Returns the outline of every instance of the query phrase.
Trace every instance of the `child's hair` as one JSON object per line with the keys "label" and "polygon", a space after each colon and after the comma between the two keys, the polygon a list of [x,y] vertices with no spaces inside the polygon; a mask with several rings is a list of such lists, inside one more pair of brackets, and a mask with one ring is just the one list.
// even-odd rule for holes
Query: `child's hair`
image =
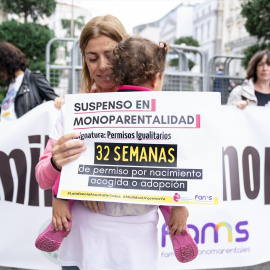
{"label": "child's hair", "polygon": [[157,44],[152,41],[148,39],[137,36],[131,37],[121,41],[112,51],[109,58],[111,67],[111,79],[118,85],[141,85],[155,78],[156,74],[160,72],[160,76],[162,75],[165,69],[166,65],[166,56],[170,49],[170,45],[163,41]]}

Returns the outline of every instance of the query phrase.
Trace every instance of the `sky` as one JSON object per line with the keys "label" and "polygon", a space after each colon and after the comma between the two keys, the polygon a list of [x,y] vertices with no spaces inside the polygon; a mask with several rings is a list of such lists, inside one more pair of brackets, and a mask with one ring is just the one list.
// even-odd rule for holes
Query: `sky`
{"label": "sky", "polygon": [[[132,34],[132,30],[134,26],[151,22],[161,19],[165,15],[183,1],[179,0],[73,0],[73,4],[84,8],[90,10],[93,16],[104,15],[109,14],[113,15],[119,19],[123,24],[129,34]],[[63,2],[68,4],[72,4],[72,0],[58,0],[58,2]],[[184,1],[191,2],[195,0],[186,0]]]}

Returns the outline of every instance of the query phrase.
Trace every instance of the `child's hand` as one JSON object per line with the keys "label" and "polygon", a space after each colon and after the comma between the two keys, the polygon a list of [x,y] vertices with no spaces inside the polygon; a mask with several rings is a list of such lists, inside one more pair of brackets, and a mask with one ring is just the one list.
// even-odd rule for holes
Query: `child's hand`
{"label": "child's hand", "polygon": [[89,208],[91,212],[98,213],[103,212],[101,213],[105,212],[105,206],[104,202],[100,201],[82,201],[84,205],[84,206]]}
{"label": "child's hand", "polygon": [[70,230],[67,219],[68,220],[71,221],[72,219],[71,212],[70,214],[69,207],[69,201],[55,198],[53,201],[53,213],[52,222],[55,230],[63,230],[63,226],[68,232]]}
{"label": "child's hand", "polygon": [[175,234],[173,233],[179,234],[186,229],[187,223],[187,219],[189,215],[188,209],[184,206],[172,206],[171,210],[170,219],[167,224],[170,229],[169,234]]}

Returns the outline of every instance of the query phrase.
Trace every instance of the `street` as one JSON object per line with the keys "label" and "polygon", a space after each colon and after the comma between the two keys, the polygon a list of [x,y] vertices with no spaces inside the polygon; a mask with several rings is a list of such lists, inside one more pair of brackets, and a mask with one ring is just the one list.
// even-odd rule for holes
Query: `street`
{"label": "street", "polygon": [[[213,270],[270,270],[270,262],[267,262],[259,265],[247,267],[230,268],[226,268],[210,269]],[[0,270],[34,270],[32,269],[28,269],[16,268],[4,267],[0,266]],[[201,269],[204,270],[210,270],[208,269]],[[159,269],[162,270],[167,270],[165,269]]]}

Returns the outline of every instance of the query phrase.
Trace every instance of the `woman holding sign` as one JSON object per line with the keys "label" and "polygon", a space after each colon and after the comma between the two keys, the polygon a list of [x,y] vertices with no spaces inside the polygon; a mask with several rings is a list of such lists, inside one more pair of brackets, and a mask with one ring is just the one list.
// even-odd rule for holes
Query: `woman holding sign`
{"label": "woman holding sign", "polygon": [[[72,229],[60,248],[58,257],[63,269],[150,269],[156,269],[157,265],[158,246],[157,237],[157,225],[158,219],[157,206],[151,205],[141,205],[105,202],[84,202],[84,206],[80,201],[75,201],[72,210],[73,221]],[[80,47],[83,57],[82,86],[82,93],[89,93],[112,92],[117,91],[117,85],[110,79],[108,57],[109,51],[121,41],[127,37],[124,27],[115,17],[109,15],[93,18],[83,29],[80,39]],[[41,188],[47,189],[53,187],[57,189],[55,185],[56,179],[59,178],[62,166],[79,157],[84,148],[83,141],[72,140],[80,135],[75,133],[64,135],[63,120],[63,110],[51,135],[47,147],[36,168],[36,176]],[[68,201],[54,199],[53,206],[53,222],[54,228],[60,231],[64,228],[69,229],[68,220],[71,221],[71,216],[68,207]],[[180,233],[185,229],[188,212],[185,207],[178,207],[172,210],[169,226],[173,224],[170,233]],[[160,47],[165,61],[167,50]],[[160,90],[163,84],[159,84]],[[87,206],[91,211],[87,211]],[[68,234],[65,229],[64,233]]]}

